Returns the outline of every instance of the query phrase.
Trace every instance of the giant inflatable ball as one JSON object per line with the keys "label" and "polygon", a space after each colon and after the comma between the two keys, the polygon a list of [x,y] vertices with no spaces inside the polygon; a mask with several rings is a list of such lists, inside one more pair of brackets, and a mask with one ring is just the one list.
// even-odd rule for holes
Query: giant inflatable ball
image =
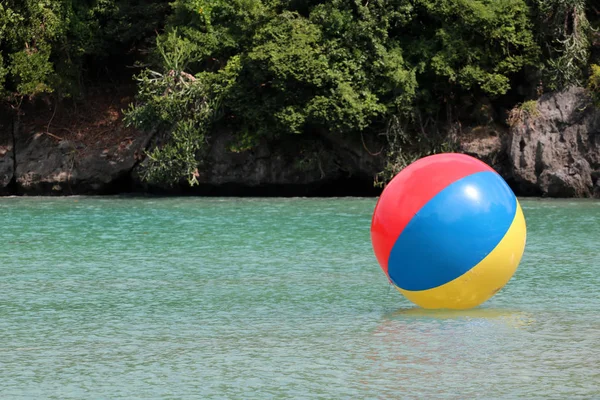
{"label": "giant inflatable ball", "polygon": [[385,188],[376,204],[371,223],[371,239],[377,261],[392,284],[409,300],[422,308],[433,309],[468,309],[482,304],[503,288],[515,273],[523,254],[526,241],[526,223],[518,200],[503,178],[488,165],[472,157],[463,154],[445,153],[422,158],[409,165],[393,178]]}

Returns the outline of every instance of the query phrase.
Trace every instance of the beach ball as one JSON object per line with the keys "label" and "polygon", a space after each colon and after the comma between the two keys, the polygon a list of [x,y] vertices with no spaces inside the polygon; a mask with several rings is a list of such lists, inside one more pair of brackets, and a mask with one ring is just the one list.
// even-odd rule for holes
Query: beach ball
{"label": "beach ball", "polygon": [[422,308],[433,309],[468,309],[482,304],[504,287],[514,274],[521,260],[526,242],[526,223],[518,200],[503,178],[487,164],[468,155],[452,153],[443,153],[422,158],[407,166],[388,183],[378,200],[373,213],[371,225],[371,240],[376,259],[391,283],[409,300]]}

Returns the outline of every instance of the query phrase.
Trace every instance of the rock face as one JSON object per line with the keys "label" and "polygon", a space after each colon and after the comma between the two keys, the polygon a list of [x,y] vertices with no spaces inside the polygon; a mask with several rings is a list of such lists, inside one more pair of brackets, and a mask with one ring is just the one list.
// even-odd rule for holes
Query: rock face
{"label": "rock face", "polygon": [[572,88],[563,92],[545,95],[538,100],[532,110],[520,112],[510,128],[490,125],[466,129],[460,137],[460,151],[480,159],[489,164],[504,177],[517,195],[526,196],[569,197],[600,197],[600,109],[594,106],[588,94],[581,88]]}
{"label": "rock face", "polygon": [[[262,142],[248,150],[235,150],[232,132],[214,132],[198,171],[199,185],[194,187],[162,188],[150,187],[142,183],[140,157],[154,135],[127,131],[112,131],[109,139],[96,141],[72,139],[64,140],[52,134],[36,132],[23,132],[0,119],[0,195],[15,194],[67,195],[72,194],[109,194],[135,191],[208,195],[307,196],[312,195],[377,195],[381,190],[372,184],[376,175],[382,169],[385,161],[381,143],[350,135],[314,134]],[[537,111],[522,112],[509,128],[498,124],[464,129],[460,137],[460,151],[475,156],[492,166],[505,178],[516,194],[555,197],[600,197],[600,109],[594,107],[586,92],[580,87],[544,96],[536,102]]]}
{"label": "rock face", "polygon": [[[87,146],[77,141],[59,140],[51,136],[41,133],[19,134],[15,142],[16,167],[14,171],[15,187],[12,194],[43,195],[98,194],[118,193],[128,186],[131,171],[138,161],[137,155],[144,147],[147,142],[148,135],[123,139],[119,142],[106,147]],[[0,174],[3,166],[0,161]]]}
{"label": "rock face", "polygon": [[[212,135],[208,149],[199,168],[197,177],[199,185],[192,188],[182,189],[187,193],[206,195],[308,196],[313,195],[376,195],[380,190],[373,185],[375,176],[380,169],[381,158],[370,153],[360,140],[354,141],[334,135],[316,135],[312,137],[294,137],[280,140],[262,141],[251,149],[243,150],[234,150],[235,137],[229,132],[217,132]],[[142,189],[151,191],[156,188],[145,187]],[[172,188],[161,188],[173,192]]]}
{"label": "rock face", "polygon": [[511,180],[516,192],[522,195],[539,195],[553,197],[600,197],[600,112],[582,88],[572,88],[563,92],[546,95],[537,101],[537,111],[523,117],[511,128],[506,145],[509,162],[507,179]]}
{"label": "rock face", "polygon": [[14,172],[14,167],[12,129],[13,129],[12,124],[8,123],[4,120],[0,120],[0,195],[10,194],[11,190],[11,184],[13,180]]}
{"label": "rock face", "polygon": [[479,159],[488,164],[506,179],[510,176],[511,170],[507,150],[507,143],[509,136],[508,129],[502,126],[496,125],[488,125],[469,128],[462,132],[460,136],[459,148],[461,152]]}

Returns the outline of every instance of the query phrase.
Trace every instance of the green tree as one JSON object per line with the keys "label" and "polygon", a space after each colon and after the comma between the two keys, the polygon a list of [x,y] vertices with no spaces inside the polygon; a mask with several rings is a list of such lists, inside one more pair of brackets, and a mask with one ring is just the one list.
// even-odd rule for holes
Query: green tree
{"label": "green tree", "polygon": [[449,0],[437,1],[419,0],[414,2],[415,7],[408,34],[399,34],[399,38],[411,62],[418,69],[420,86],[424,89],[420,94],[430,104],[435,104],[434,99],[442,99],[447,102],[457,98],[456,94],[467,93],[476,96],[484,95],[493,97],[505,94],[511,87],[511,79],[526,67],[536,65],[539,59],[539,49],[535,42],[527,4],[521,0]]}
{"label": "green tree", "polygon": [[81,0],[5,0],[0,5],[0,81],[4,98],[15,99],[51,94],[58,99],[78,94],[81,89],[85,70],[100,65],[109,70],[111,66],[106,56],[117,55],[116,60],[123,60],[126,53],[143,44],[154,30],[162,24],[162,14],[168,10],[166,0],[157,0],[149,2],[117,0],[99,0],[95,1]]}
{"label": "green tree", "polygon": [[541,74],[542,82],[546,90],[559,90],[570,85],[582,85],[589,71],[589,63],[592,29],[586,13],[591,12],[592,0],[579,0],[531,0],[534,18],[536,23],[535,30],[536,37],[544,53]]}
{"label": "green tree", "polygon": [[[292,0],[176,0],[164,34],[159,37],[154,69],[163,82],[151,81],[146,74],[140,77],[140,94],[128,120],[140,128],[157,117],[158,109],[170,109],[170,103],[178,104],[176,113],[159,118],[166,133],[165,151],[171,151],[178,141],[193,142],[200,131],[203,141],[216,125],[230,129],[238,134],[240,148],[251,146],[258,138],[311,132],[355,134],[378,134],[392,121],[402,119],[415,121],[414,115],[433,115],[447,109],[455,95],[496,96],[507,93],[511,86],[511,80],[526,67],[539,62],[539,49],[534,39],[529,7],[524,0],[374,0],[365,2],[342,0],[300,2]],[[156,149],[150,167],[164,172],[149,177],[165,177],[172,183],[185,176],[193,183],[194,164],[200,161],[202,145],[187,153],[185,167],[166,163],[167,157],[161,158],[161,149]],[[190,92],[183,86],[162,90],[173,75],[194,77],[193,86],[202,87],[200,99],[211,109],[209,118],[197,118],[196,102],[181,102]],[[190,129],[182,140],[181,125]]]}

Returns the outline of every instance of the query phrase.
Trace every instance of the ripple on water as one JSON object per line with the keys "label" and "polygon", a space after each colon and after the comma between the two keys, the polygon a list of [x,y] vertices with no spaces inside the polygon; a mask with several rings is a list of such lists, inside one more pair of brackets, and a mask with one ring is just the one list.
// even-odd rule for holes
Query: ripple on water
{"label": "ripple on water", "polygon": [[372,253],[369,236],[370,218],[376,199],[349,199],[93,198],[0,198],[0,217],[2,221],[0,261],[0,398],[91,398],[413,398],[600,398],[600,296],[600,266],[597,254],[600,221],[599,202],[521,200],[528,225],[528,242],[521,266],[507,286],[480,308],[466,311],[428,311],[415,308],[389,286]]}

